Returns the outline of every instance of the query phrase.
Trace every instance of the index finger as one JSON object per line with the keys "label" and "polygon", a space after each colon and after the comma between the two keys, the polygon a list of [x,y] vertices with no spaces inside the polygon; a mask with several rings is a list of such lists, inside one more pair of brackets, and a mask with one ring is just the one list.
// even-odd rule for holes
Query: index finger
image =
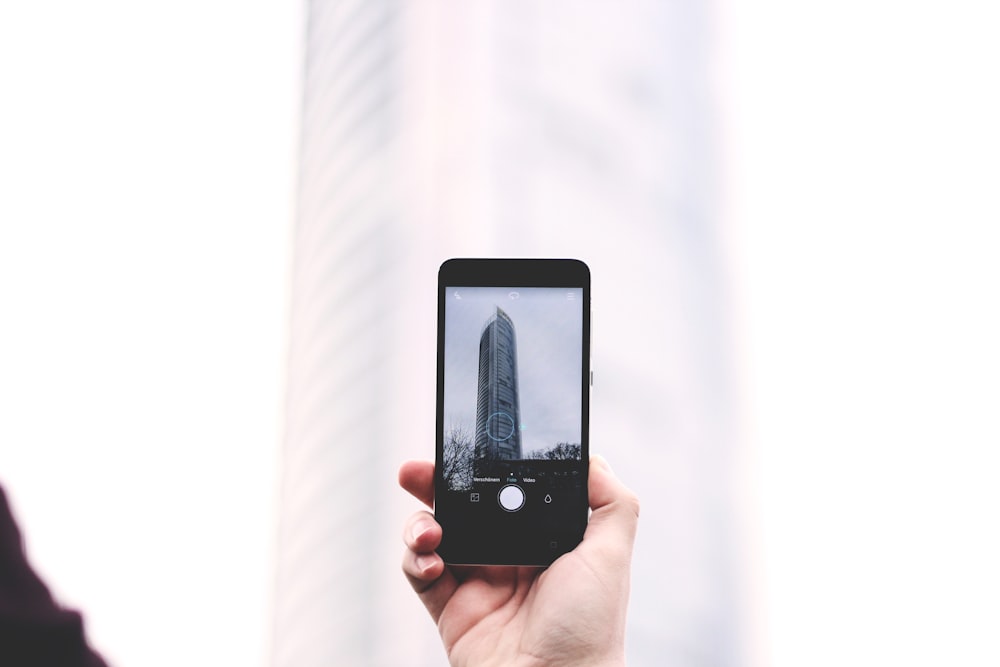
{"label": "index finger", "polygon": [[407,461],[399,468],[398,480],[401,487],[429,507],[433,507],[434,495],[434,463],[429,461]]}

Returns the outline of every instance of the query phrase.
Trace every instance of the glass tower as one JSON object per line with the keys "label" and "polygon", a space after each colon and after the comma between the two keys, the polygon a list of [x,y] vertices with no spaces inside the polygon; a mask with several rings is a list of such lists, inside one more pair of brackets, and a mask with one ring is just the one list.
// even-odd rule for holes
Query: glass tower
{"label": "glass tower", "polygon": [[501,460],[516,460],[522,458],[516,339],[516,335],[512,319],[497,306],[495,312],[484,324],[480,339],[475,452],[476,475],[486,474],[491,462]]}

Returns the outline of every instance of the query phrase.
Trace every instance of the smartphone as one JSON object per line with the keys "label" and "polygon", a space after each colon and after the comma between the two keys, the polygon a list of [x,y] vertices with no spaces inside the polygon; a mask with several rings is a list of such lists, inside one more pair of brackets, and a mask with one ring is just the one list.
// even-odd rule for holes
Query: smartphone
{"label": "smartphone", "polygon": [[590,271],[584,262],[568,259],[450,259],[439,269],[438,294],[435,515],[444,532],[438,552],[448,564],[547,566],[581,542],[589,513],[588,497],[590,362]]}

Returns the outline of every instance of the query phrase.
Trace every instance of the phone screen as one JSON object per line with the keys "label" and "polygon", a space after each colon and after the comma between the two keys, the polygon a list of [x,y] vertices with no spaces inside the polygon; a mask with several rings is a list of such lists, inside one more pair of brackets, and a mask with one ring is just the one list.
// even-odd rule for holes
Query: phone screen
{"label": "phone screen", "polygon": [[445,535],[439,551],[447,562],[493,564],[547,564],[579,543],[586,525],[587,507],[586,480],[589,343],[584,328],[589,322],[589,284],[552,286],[455,284],[443,284],[443,350],[439,344],[439,441],[436,513]]}

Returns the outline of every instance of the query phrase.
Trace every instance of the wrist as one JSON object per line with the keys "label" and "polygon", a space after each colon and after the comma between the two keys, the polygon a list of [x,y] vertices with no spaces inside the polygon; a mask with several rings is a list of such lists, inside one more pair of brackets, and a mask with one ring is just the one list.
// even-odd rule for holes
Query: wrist
{"label": "wrist", "polygon": [[562,657],[553,660],[534,656],[527,656],[516,663],[517,667],[626,667],[626,662],[624,656],[610,656],[586,658],[574,657]]}

